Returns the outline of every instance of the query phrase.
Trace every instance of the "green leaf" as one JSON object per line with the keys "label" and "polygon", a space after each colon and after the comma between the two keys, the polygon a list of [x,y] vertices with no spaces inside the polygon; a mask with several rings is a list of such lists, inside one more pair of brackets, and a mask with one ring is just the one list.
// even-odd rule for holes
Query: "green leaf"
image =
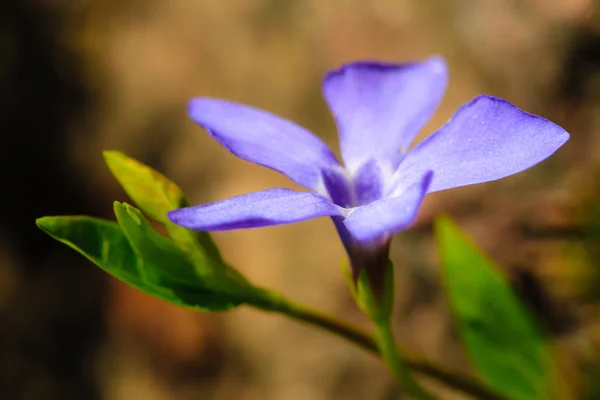
{"label": "green leaf", "polygon": [[197,265],[203,268],[220,268],[223,262],[218,249],[207,232],[191,231],[173,224],[165,215],[170,211],[187,206],[188,204],[181,189],[177,185],[162,174],[132,158],[118,151],[105,151],[103,154],[108,167],[127,193],[138,207],[142,210],[151,218],[165,225],[170,235],[178,246],[187,253],[195,257]]}
{"label": "green leaf", "polygon": [[147,219],[142,215],[140,211],[129,205],[124,203],[114,202],[114,211],[119,225],[134,251],[141,259],[147,260],[151,260],[154,265],[160,266],[163,273],[181,284],[202,287],[206,285],[195,271],[194,265],[175,245],[172,240],[162,235],[153,229]]}
{"label": "green leaf", "polygon": [[208,270],[197,266],[190,257],[179,249],[172,240],[158,233],[139,210],[125,203],[114,202],[114,209],[117,220],[129,242],[139,257],[145,260],[152,260],[153,264],[159,266],[161,272],[174,280],[183,284],[242,296],[253,289],[253,286],[232,268],[225,266],[217,270]]}
{"label": "green leaf", "polygon": [[523,305],[500,270],[469,240],[448,217],[440,217],[435,226],[447,296],[462,340],[473,364],[490,387],[512,399],[519,400],[546,400],[552,398],[555,369],[549,348],[541,328],[527,308]]}
{"label": "green leaf", "polygon": [[[172,253],[159,254],[161,250],[170,251],[166,246],[151,250],[144,248],[144,256],[154,255],[157,259],[143,258],[132,248],[127,237],[119,225],[113,222],[86,216],[58,216],[39,218],[36,222],[39,228],[57,240],[76,250],[105,271],[122,281],[146,293],[176,305],[200,311],[214,311],[227,310],[240,304],[243,300],[224,293],[220,293],[209,289],[195,281],[186,282],[187,276],[184,270],[189,267],[186,261]],[[169,262],[164,265],[156,265],[160,262]],[[167,270],[172,272],[165,274]]]}

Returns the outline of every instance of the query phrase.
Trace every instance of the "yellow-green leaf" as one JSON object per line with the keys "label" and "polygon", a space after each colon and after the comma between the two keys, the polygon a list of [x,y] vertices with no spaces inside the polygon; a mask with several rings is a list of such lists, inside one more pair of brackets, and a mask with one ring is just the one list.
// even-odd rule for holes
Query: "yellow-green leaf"
{"label": "yellow-green leaf", "polygon": [[151,218],[165,225],[169,233],[179,247],[187,253],[194,256],[196,264],[202,268],[211,269],[219,269],[222,264],[222,258],[217,248],[208,233],[191,231],[171,223],[166,214],[170,211],[187,206],[187,202],[182,191],[176,184],[159,172],[118,151],[105,151],[103,155],[110,170],[136,205]]}

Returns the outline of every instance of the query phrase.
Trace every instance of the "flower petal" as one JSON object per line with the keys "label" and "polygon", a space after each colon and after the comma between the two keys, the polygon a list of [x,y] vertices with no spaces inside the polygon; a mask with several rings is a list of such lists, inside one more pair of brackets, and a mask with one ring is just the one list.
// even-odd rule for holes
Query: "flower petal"
{"label": "flower petal", "polygon": [[525,112],[504,100],[488,96],[479,96],[469,103],[461,107],[447,124],[427,138],[410,151],[399,167],[397,175],[401,184],[411,184],[427,170],[433,170],[435,175],[429,192],[500,179],[524,170],[540,162],[550,156],[568,140],[569,136],[567,132],[557,125],[543,118]]}
{"label": "flower petal", "polygon": [[220,201],[175,210],[168,213],[168,218],[174,223],[187,228],[202,231],[219,231],[277,225],[295,222],[322,216],[342,216],[345,211],[318,194],[279,188],[241,195]]}
{"label": "flower petal", "polygon": [[408,149],[415,136],[434,113],[443,95],[447,80],[447,67],[442,57],[433,57],[425,61],[399,65],[370,62],[363,62],[345,65],[338,70],[330,72],[325,78],[323,84],[324,96],[331,110],[339,130],[341,151],[345,164],[351,171],[355,171],[364,161],[371,159],[393,159],[401,148]]}
{"label": "flower petal", "polygon": [[367,242],[381,238],[386,238],[408,227],[416,217],[423,199],[427,192],[432,180],[432,173],[430,170],[417,182],[411,185],[395,197],[379,200],[364,206],[359,207],[353,210],[343,222],[353,238],[359,242]]}
{"label": "flower petal", "polygon": [[330,168],[340,168],[339,162],[325,143],[315,135],[294,123],[262,110],[241,104],[210,98],[196,98],[190,101],[188,108],[189,115],[196,123],[204,128],[220,143],[235,155],[245,160],[279,171],[304,187],[315,190],[321,185],[321,171]]}
{"label": "flower petal", "polygon": [[365,205],[383,198],[385,186],[386,185],[384,173],[376,161],[372,159],[366,162],[356,171],[354,179],[354,187],[357,204],[355,205]]}

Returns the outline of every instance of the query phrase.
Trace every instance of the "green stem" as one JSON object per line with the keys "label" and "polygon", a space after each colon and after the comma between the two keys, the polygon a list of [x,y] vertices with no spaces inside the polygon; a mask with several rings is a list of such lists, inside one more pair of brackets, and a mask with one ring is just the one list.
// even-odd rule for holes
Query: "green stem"
{"label": "green stem", "polygon": [[[342,321],[284,298],[278,294],[266,291],[247,303],[263,311],[276,312],[308,324],[321,328],[347,340],[374,354],[381,355],[377,344],[371,335]],[[458,373],[429,361],[410,349],[399,346],[398,351],[407,366],[415,372],[425,375],[459,391],[478,399],[495,400],[510,400],[505,397],[489,389],[478,379],[467,374]]]}
{"label": "green stem", "polygon": [[379,348],[379,352],[386,363],[398,381],[407,393],[419,400],[436,400],[435,396],[429,393],[412,377],[407,364],[401,355],[398,351],[389,318],[381,321],[374,321],[375,327],[375,337]]}
{"label": "green stem", "polygon": [[435,396],[427,392],[412,375],[402,355],[398,351],[392,328],[392,322],[394,291],[394,271],[392,263],[388,260],[383,270],[377,263],[375,268],[364,268],[360,271],[356,283],[352,282],[351,290],[359,307],[372,321],[375,327],[375,339],[381,356],[400,385],[412,398],[419,400],[436,400]]}

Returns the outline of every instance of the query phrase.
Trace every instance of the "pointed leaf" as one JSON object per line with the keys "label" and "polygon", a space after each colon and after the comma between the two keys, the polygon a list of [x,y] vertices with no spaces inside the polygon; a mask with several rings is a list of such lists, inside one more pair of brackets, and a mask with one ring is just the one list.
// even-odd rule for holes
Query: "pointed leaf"
{"label": "pointed leaf", "polygon": [[122,281],[146,293],[176,305],[200,311],[212,311],[227,310],[241,303],[241,300],[200,287],[195,287],[184,283],[172,276],[168,276],[152,261],[140,258],[133,249],[119,225],[113,222],[86,216],[59,216],[39,218],[36,222],[39,228],[57,240],[76,250],[105,271]]}
{"label": "pointed leaf", "polygon": [[103,155],[108,166],[112,173],[135,203],[151,218],[165,225],[171,236],[180,248],[189,253],[197,253],[197,257],[203,256],[206,260],[206,268],[217,268],[221,266],[222,260],[220,253],[208,233],[187,230],[170,222],[166,216],[167,212],[180,208],[188,206],[182,191],[176,184],[159,172],[118,151],[105,151]]}
{"label": "pointed leaf", "polygon": [[553,383],[555,370],[551,356],[541,328],[513,291],[508,281],[496,267],[480,250],[476,248],[449,218],[443,217],[436,220],[436,232],[447,295],[462,341],[473,364],[487,383],[494,389],[512,399],[519,400],[541,400],[552,399]]}
{"label": "pointed leaf", "polygon": [[145,260],[151,260],[153,265],[159,266],[165,274],[181,284],[195,286],[205,286],[196,273],[193,264],[175,245],[172,240],[155,231],[150,225],[147,219],[136,209],[124,203],[114,202],[114,210],[118,223],[129,242],[134,252],[141,258]]}
{"label": "pointed leaf", "polygon": [[[194,287],[199,287],[230,294],[234,292],[242,296],[254,288],[236,270],[224,265],[217,270],[209,270],[197,267],[193,255],[186,254],[179,249],[171,239],[158,233],[139,210],[125,203],[114,202],[114,209],[117,220],[137,255],[144,260],[151,260],[163,274],[182,284]],[[202,263],[203,259],[198,261]]]}

